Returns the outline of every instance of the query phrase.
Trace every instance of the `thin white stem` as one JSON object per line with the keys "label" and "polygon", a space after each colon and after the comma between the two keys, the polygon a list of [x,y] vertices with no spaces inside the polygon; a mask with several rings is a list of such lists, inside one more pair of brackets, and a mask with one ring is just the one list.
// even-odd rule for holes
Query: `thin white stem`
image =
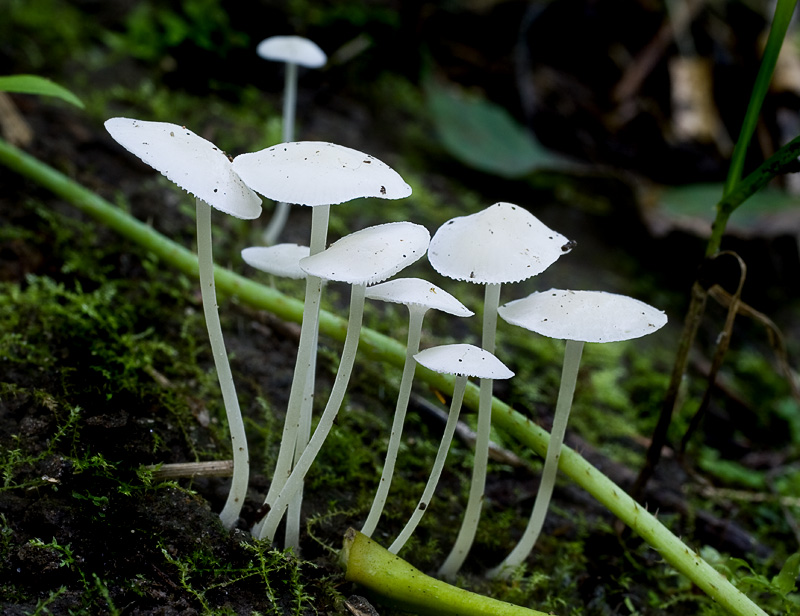
{"label": "thin white stem", "polygon": [[420,342],[422,325],[427,308],[420,305],[409,305],[409,325],[405,360],[385,461],[378,487],[370,510],[361,532],[368,536],[372,535],[382,514],[391,484],[401,440],[402,432],[416,367],[416,362],[413,357],[418,351]]}
{"label": "thin white stem", "polygon": [[[297,65],[293,63],[286,63],[285,68],[285,79],[282,124],[282,141],[286,143],[294,140],[295,117],[297,82]],[[275,244],[283,230],[287,221],[290,207],[288,203],[278,202],[269,223],[263,233],[263,239],[266,245],[270,246]]]}
{"label": "thin white stem", "polygon": [[453,396],[445,428],[431,473],[417,507],[402,531],[387,550],[395,555],[401,550],[416,528],[428,507],[441,475],[446,457],[450,447],[456,427],[466,387],[467,377],[460,375],[456,377]]}
{"label": "thin white stem", "polygon": [[283,117],[282,134],[283,142],[286,143],[293,141],[294,137],[297,83],[297,78],[298,68],[296,64],[290,62],[285,64],[285,81],[283,107]]}
{"label": "thin white stem", "polygon": [[[271,506],[290,474],[297,444],[298,432],[303,425],[310,425],[310,416],[312,411],[319,314],[319,308],[323,284],[321,279],[309,275],[306,279],[306,289],[299,345],[278,457],[272,480],[265,502]],[[329,206],[317,206],[312,209],[312,222],[310,248],[310,254],[316,254],[325,248],[329,213]],[[255,525],[252,532],[254,536],[261,536],[263,521]]]}
{"label": "thin white stem", "polygon": [[[480,517],[483,501],[488,462],[489,439],[490,435],[493,383],[493,379],[480,379],[479,405],[473,471],[468,499],[463,521],[452,550],[438,571],[439,575],[444,578],[453,578],[461,568],[473,543]],[[485,291],[482,339],[483,350],[493,353],[495,348],[497,313],[501,288],[501,284],[487,284]]]}
{"label": "thin white stem", "polygon": [[238,519],[246,495],[249,478],[249,459],[244,427],[222,333],[219,317],[215,290],[211,227],[211,207],[201,199],[196,199],[197,245],[200,286],[203,308],[213,357],[218,377],[230,433],[233,459],[233,475],[228,497],[220,516],[223,526],[227,529],[232,528]]}
{"label": "thin white stem", "polygon": [[358,346],[363,313],[366,285],[352,285],[348,327],[339,367],[328,401],[313,435],[304,451],[274,502],[261,527],[258,538],[272,541],[278,525],[289,503],[298,489],[302,486],[306,475],[329,433],[343,401],[354,363]]}
{"label": "thin white stem", "polygon": [[555,484],[559,461],[574,394],[584,342],[567,340],[566,343],[561,383],[549,442],[539,488],[528,524],[520,540],[508,556],[499,565],[488,572],[487,576],[491,578],[507,578],[530,554],[540,534],[544,523]]}

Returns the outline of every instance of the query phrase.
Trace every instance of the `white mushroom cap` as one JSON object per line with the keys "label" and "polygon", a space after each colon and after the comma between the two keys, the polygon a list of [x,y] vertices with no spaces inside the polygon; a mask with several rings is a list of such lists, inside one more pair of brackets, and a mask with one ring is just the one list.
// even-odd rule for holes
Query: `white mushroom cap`
{"label": "white mushroom cap", "polygon": [[427,368],[435,372],[488,379],[509,379],[515,374],[490,352],[470,344],[452,344],[430,348],[417,353],[414,357],[417,362]]}
{"label": "white mushroom cap", "polygon": [[422,306],[428,309],[435,309],[453,315],[463,317],[471,316],[475,314],[448,292],[425,280],[417,278],[400,278],[375,285],[368,288],[365,294],[367,298],[372,299],[408,305]]}
{"label": "white mushroom cap", "polygon": [[612,342],[638,338],[654,332],[666,324],[667,318],[665,313],[643,302],[627,296],[598,291],[576,291],[551,289],[543,292],[536,292],[525,298],[510,302],[498,308],[498,314],[507,322],[553,338],[590,342]]}
{"label": "white mushroom cap", "polygon": [[489,284],[519,282],[542,272],[561,256],[571,250],[572,245],[567,238],[549,228],[524,208],[509,203],[499,202],[475,214],[451,219],[440,227],[433,236],[429,249],[429,260],[434,269],[441,274],[450,278],[481,284]]}
{"label": "white mushroom cap", "polygon": [[306,278],[306,274],[299,266],[300,259],[308,256],[310,251],[307,246],[286,243],[265,247],[261,246],[245,248],[241,252],[242,259],[250,266],[267,273],[287,278],[298,279]]}
{"label": "white mushroom cap", "polygon": [[143,121],[119,117],[107,120],[104,125],[112,137],[125,148],[189,193],[221,211],[239,218],[256,219],[261,213],[261,200],[242,180],[235,172],[228,157],[212,143],[183,127],[169,123]]}
{"label": "white mushroom cap", "polygon": [[288,36],[272,36],[261,41],[256,49],[256,53],[263,59],[295,64],[310,68],[317,68],[322,66],[327,62],[327,57],[320,47],[310,40],[299,36],[290,35]]}
{"label": "white mushroom cap", "polygon": [[342,238],[320,253],[305,258],[300,261],[300,266],[307,274],[325,279],[355,284],[371,284],[387,279],[424,255],[430,239],[429,231],[421,225],[408,222],[395,222],[365,228]]}
{"label": "white mushroom cap", "polygon": [[250,187],[268,198],[282,202],[311,206],[336,204],[362,197],[376,197],[388,199],[404,198],[411,194],[411,189],[396,172],[383,162],[371,156],[350,148],[326,142],[290,142],[277,145],[254,153],[242,154],[234,159],[233,168]]}

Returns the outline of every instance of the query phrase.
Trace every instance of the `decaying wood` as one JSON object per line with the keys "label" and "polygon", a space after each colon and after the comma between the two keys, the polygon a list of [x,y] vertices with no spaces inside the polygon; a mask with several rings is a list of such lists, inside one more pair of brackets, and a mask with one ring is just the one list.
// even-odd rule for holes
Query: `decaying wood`
{"label": "decaying wood", "polygon": [[177,463],[157,465],[151,465],[144,467],[148,470],[151,470],[154,478],[159,479],[187,478],[206,477],[230,477],[233,473],[233,460],[221,460],[219,461],[196,462],[190,463]]}

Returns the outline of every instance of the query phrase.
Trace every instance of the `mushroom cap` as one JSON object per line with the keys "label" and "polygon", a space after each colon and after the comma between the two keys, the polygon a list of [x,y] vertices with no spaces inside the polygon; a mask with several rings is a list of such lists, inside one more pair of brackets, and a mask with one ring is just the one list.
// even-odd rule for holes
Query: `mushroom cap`
{"label": "mushroom cap", "polygon": [[510,203],[499,202],[475,214],[451,219],[441,226],[433,236],[429,249],[429,260],[433,268],[441,274],[450,278],[481,284],[491,284],[519,282],[542,272],[562,255],[570,251],[572,247],[567,238],[549,228],[524,208]]}
{"label": "mushroom cap", "polygon": [[337,204],[361,197],[376,197],[388,199],[404,198],[411,194],[411,189],[396,172],[383,162],[371,156],[350,148],[326,142],[290,142],[281,144],[253,153],[242,154],[234,159],[233,168],[251,188],[270,199],[277,201],[310,206]]}
{"label": "mushroom cap", "polygon": [[294,35],[282,35],[269,37],[261,41],[256,48],[256,52],[262,59],[291,63],[310,68],[317,68],[323,66],[327,60],[327,56],[317,44],[306,38]]}
{"label": "mushroom cap", "polygon": [[344,282],[351,284],[371,284],[387,279],[424,255],[430,239],[429,233],[425,227],[411,222],[393,222],[366,228],[345,236],[320,253],[305,258],[300,261],[300,266],[307,274],[328,280]]}
{"label": "mushroom cap", "polygon": [[306,274],[299,266],[300,259],[309,256],[309,247],[295,244],[286,243],[263,247],[259,246],[246,248],[241,251],[242,258],[250,266],[267,273],[287,278],[298,279],[306,278]]}
{"label": "mushroom cap", "polygon": [[427,309],[435,309],[455,316],[466,317],[475,314],[449,293],[428,281],[417,278],[398,278],[369,287],[366,292],[366,298],[402,304],[409,306],[421,306]]}
{"label": "mushroom cap", "polygon": [[655,332],[667,323],[666,313],[631,297],[600,291],[576,291],[551,289],[543,292],[535,292],[524,298],[512,301],[499,308],[497,313],[507,322],[553,338],[590,342],[613,342],[637,338]]}
{"label": "mushroom cap", "polygon": [[509,379],[515,374],[490,352],[470,344],[451,344],[428,348],[413,356],[418,363],[435,372],[488,379]]}
{"label": "mushroom cap", "polygon": [[238,218],[253,219],[261,215],[261,200],[243,181],[236,173],[228,157],[212,143],[183,127],[169,123],[144,121],[118,117],[105,121],[105,128],[118,143],[183,189],[217,209]]}

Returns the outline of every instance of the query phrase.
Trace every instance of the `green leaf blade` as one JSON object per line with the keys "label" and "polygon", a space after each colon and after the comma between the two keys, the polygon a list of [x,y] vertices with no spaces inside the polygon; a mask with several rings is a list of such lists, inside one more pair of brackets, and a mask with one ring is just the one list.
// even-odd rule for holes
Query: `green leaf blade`
{"label": "green leaf blade", "polygon": [[84,104],[77,96],[67,89],[45,78],[34,75],[12,75],[8,76],[0,76],[0,91],[9,92],[40,95],[54,97],[65,101],[82,109],[84,108]]}

